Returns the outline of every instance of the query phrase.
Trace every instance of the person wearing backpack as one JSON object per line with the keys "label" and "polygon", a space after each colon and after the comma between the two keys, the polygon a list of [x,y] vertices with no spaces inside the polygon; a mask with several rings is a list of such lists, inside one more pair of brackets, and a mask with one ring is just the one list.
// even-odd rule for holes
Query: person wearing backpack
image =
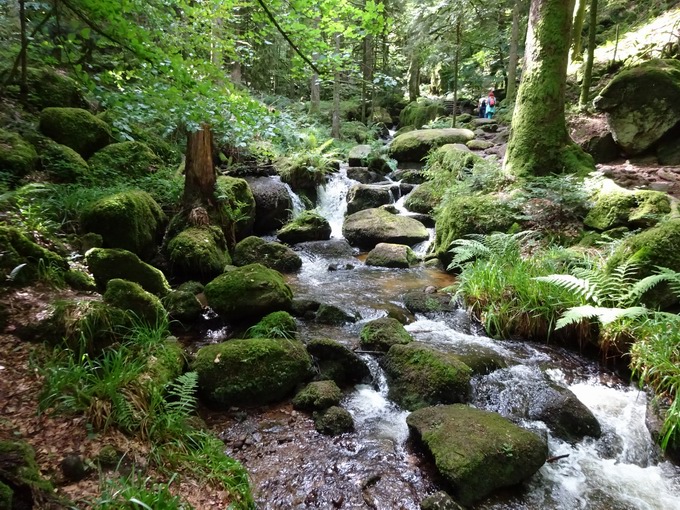
{"label": "person wearing backpack", "polygon": [[485,118],[486,110],[487,100],[486,96],[483,96],[479,99],[478,104],[478,117],[481,118]]}
{"label": "person wearing backpack", "polygon": [[491,119],[496,110],[496,105],[497,101],[494,94],[493,90],[491,90],[488,95],[486,102],[486,109],[485,118]]}

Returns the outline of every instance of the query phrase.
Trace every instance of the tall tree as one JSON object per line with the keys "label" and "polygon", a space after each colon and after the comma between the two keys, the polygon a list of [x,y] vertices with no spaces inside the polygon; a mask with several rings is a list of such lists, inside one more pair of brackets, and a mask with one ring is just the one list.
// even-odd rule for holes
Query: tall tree
{"label": "tall tree", "polygon": [[514,110],[509,141],[504,165],[505,171],[519,178],[555,173],[583,171],[594,168],[592,161],[570,138],[566,127],[565,102],[566,76],[573,8],[573,0],[532,0],[530,9],[528,33],[526,47],[526,63]]}
{"label": "tall tree", "polygon": [[585,15],[586,6],[589,0],[578,0],[573,25],[572,46],[571,61],[578,61],[582,60],[582,33]]}
{"label": "tall tree", "polygon": [[508,64],[506,96],[509,100],[513,100],[516,93],[516,88],[517,72],[519,49],[519,29],[520,7],[520,0],[513,0],[512,23]]}
{"label": "tall tree", "polygon": [[598,0],[591,0],[590,7],[590,15],[589,36],[587,58],[581,87],[581,91],[579,103],[581,107],[585,107],[589,101],[590,91],[590,87],[592,79],[592,73],[595,47],[596,43],[597,19]]}

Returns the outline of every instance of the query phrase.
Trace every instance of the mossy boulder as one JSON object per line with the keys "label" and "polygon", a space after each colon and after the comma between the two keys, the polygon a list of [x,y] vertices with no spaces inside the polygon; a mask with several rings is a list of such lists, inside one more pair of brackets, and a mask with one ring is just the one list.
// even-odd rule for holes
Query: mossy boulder
{"label": "mossy boulder", "polygon": [[326,409],[330,407],[339,405],[342,396],[342,392],[336,383],[331,380],[323,380],[309,383],[304,389],[297,393],[292,402],[295,409],[306,411],[317,411]]}
{"label": "mossy boulder", "polygon": [[149,376],[155,385],[159,387],[164,387],[182,374],[187,361],[185,356],[184,349],[177,339],[173,337],[170,337],[165,340],[154,350],[153,355],[149,357],[145,370],[145,374]]}
{"label": "mossy boulder", "polygon": [[199,349],[191,368],[198,373],[199,394],[209,403],[222,409],[227,409],[233,406],[257,406],[279,401],[288,396],[296,386],[311,376],[311,360],[302,343],[293,340],[281,339],[259,339],[237,339],[218,344],[213,344]]}
{"label": "mossy boulder", "polygon": [[204,292],[209,305],[216,312],[227,320],[238,320],[262,317],[272,312],[290,309],[292,300],[292,292],[280,273],[261,264],[251,264],[228,271],[214,279],[205,286]]}
{"label": "mossy boulder", "polygon": [[194,293],[182,290],[174,290],[163,297],[162,302],[171,320],[180,322],[182,325],[187,326],[196,322],[200,319],[203,308],[203,306]]}
{"label": "mossy boulder", "polygon": [[156,171],[164,165],[160,158],[144,143],[131,141],[115,143],[109,145],[96,152],[88,161],[92,173],[101,178],[116,176],[133,179],[143,177]]}
{"label": "mossy boulder", "polygon": [[426,292],[419,290],[414,290],[405,293],[403,297],[406,308],[412,313],[420,313],[424,314],[442,312],[450,312],[454,311],[456,307],[452,300],[452,296],[444,292]]}
{"label": "mossy boulder", "polygon": [[318,307],[315,313],[314,318],[315,322],[328,325],[340,326],[346,324],[353,323],[357,321],[358,316],[343,309],[335,305],[325,303],[321,303]]}
{"label": "mossy boulder", "polygon": [[1,440],[0,445],[0,504],[12,503],[8,506],[0,506],[3,510],[31,508],[62,508],[54,496],[54,489],[49,481],[43,478],[35,458],[35,451],[27,442],[16,440]]}
{"label": "mossy boulder", "polygon": [[383,243],[378,243],[374,249],[369,252],[365,262],[366,265],[392,268],[408,268],[418,263],[419,259],[409,246],[399,244]]}
{"label": "mossy boulder", "polygon": [[50,140],[47,140],[39,145],[39,159],[41,169],[47,173],[51,180],[60,183],[73,183],[86,178],[89,174],[89,165],[76,151],[65,145],[59,144]]}
{"label": "mossy boulder", "polygon": [[85,259],[89,269],[93,275],[98,288],[102,293],[106,288],[107,284],[111,279],[118,278],[138,283],[146,291],[161,297],[166,295],[170,291],[170,287],[162,271],[140,260],[138,256],[126,250],[120,249],[93,248],[86,253]]}
{"label": "mossy boulder", "polygon": [[482,140],[474,139],[466,142],[466,146],[473,151],[482,151],[490,148],[494,146],[493,142],[486,140]]}
{"label": "mossy boulder", "polygon": [[226,265],[231,264],[231,260],[222,230],[214,226],[191,227],[181,232],[167,243],[168,258],[173,272],[185,278],[207,281],[217,276],[223,272]]}
{"label": "mossy boulder", "polygon": [[442,101],[434,101],[424,98],[418,100],[410,103],[400,112],[400,127],[411,126],[418,130],[424,125],[440,116],[446,115],[446,109]]}
{"label": "mossy boulder", "polygon": [[318,213],[314,211],[303,211],[302,213],[281,228],[277,233],[278,239],[287,244],[294,244],[302,242],[326,240],[330,239],[332,229],[328,221]]}
{"label": "mossy boulder", "polygon": [[148,260],[155,255],[162,238],[167,219],[161,208],[149,193],[135,190],[122,192],[99,199],[88,206],[81,213],[81,227],[84,232],[93,232],[101,235],[103,240],[103,248],[120,248],[134,253],[144,260]]}
{"label": "mossy boulder", "polygon": [[532,476],[544,463],[548,455],[547,443],[537,435],[519,427],[497,414],[473,408],[460,404],[424,408],[411,413],[406,420],[412,435],[423,444],[434,459],[438,471],[453,496],[463,505],[470,505],[481,500],[497,489],[513,486]]}
{"label": "mossy boulder", "polygon": [[290,248],[280,243],[267,241],[253,235],[242,240],[235,246],[233,256],[233,263],[238,266],[243,266],[255,263],[259,263],[271,269],[285,273],[296,272],[302,265],[302,261],[299,255]]}
{"label": "mossy boulder", "polygon": [[441,190],[436,189],[436,183],[429,181],[420,185],[408,194],[405,200],[404,205],[409,211],[424,214],[432,214],[436,206],[441,200]]}
{"label": "mossy boulder", "polygon": [[390,317],[383,317],[369,322],[364,325],[360,333],[360,341],[362,349],[373,351],[387,352],[394,344],[407,344],[412,341],[412,337],[398,320]]}
{"label": "mossy boulder", "polygon": [[358,121],[351,121],[343,122],[340,127],[340,135],[343,140],[352,141],[360,144],[364,144],[378,138],[376,131],[367,126],[363,122],[356,120]]}
{"label": "mossy boulder", "polygon": [[43,67],[41,68],[28,68],[27,78],[27,82],[29,90],[28,102],[32,105],[40,109],[51,107],[64,107],[87,108],[87,102],[84,97],[81,86],[76,81],[59,70],[49,67]]}
{"label": "mossy boulder", "polygon": [[308,352],[313,356],[319,371],[319,378],[332,380],[337,384],[342,387],[352,384],[370,381],[370,370],[364,361],[354,352],[337,341],[330,339],[314,339],[308,342],[307,347]]}
{"label": "mossy boulder", "polygon": [[234,234],[230,235],[225,234],[229,243],[235,242],[252,234],[255,221],[256,202],[252,191],[248,183],[245,179],[228,176],[218,176],[216,183],[216,198],[220,206],[223,218],[227,219],[228,230]]}
{"label": "mossy boulder", "polygon": [[369,158],[372,152],[372,147],[369,145],[358,145],[350,149],[348,156],[348,163],[350,167],[367,167]]}
{"label": "mossy boulder", "polygon": [[68,268],[68,262],[59,255],[38,245],[16,228],[0,225],[0,286],[8,283],[25,284],[33,282],[38,278],[41,265],[64,273]]}
{"label": "mossy boulder", "polygon": [[166,311],[160,300],[157,296],[146,291],[137,283],[117,278],[113,278],[107,282],[106,290],[103,296],[104,302],[108,304],[128,311],[132,313],[141,320],[152,325],[156,325],[166,317]]}
{"label": "mossy boulder", "polygon": [[269,314],[264,317],[257,323],[246,331],[247,338],[275,338],[292,339],[296,337],[298,329],[297,324],[293,316],[285,311],[277,311]]}
{"label": "mossy boulder", "polygon": [[612,132],[614,139],[627,155],[637,155],[649,148],[680,121],[680,61],[672,59],[653,59],[638,66],[624,70],[617,74],[595,99],[594,104],[597,109],[606,113],[608,124]]}
{"label": "mossy boulder", "polygon": [[379,206],[390,204],[394,202],[393,188],[393,184],[355,184],[349,189],[346,197],[347,203],[347,214],[351,215],[356,212],[367,209],[381,207]]}
{"label": "mossy boulder", "polygon": [[51,138],[58,143],[68,146],[86,159],[111,142],[112,138],[110,128],[105,122],[83,109],[76,108],[48,107],[41,112],[39,126],[42,133]]}
{"label": "mossy boulder", "polygon": [[346,217],[342,229],[343,235],[351,245],[366,249],[371,249],[381,242],[407,245],[412,246],[429,238],[429,233],[423,224],[418,221],[408,217],[395,215],[381,208],[361,210]]}
{"label": "mossy boulder", "polygon": [[466,143],[475,137],[474,133],[468,129],[452,128],[444,128],[442,129],[437,129],[415,130],[398,136],[393,140],[389,150],[390,156],[395,159],[400,163],[409,162],[420,162],[431,150],[442,146],[446,144]]}
{"label": "mossy boulder", "polygon": [[86,272],[73,269],[69,269],[64,275],[65,282],[74,290],[87,291],[96,291],[96,284],[93,278]]}
{"label": "mossy boulder", "polygon": [[354,429],[354,423],[351,414],[346,410],[337,406],[333,406],[323,411],[314,414],[314,422],[316,430],[321,433],[327,435],[335,436],[343,433],[350,432]]}
{"label": "mossy boulder", "polygon": [[290,220],[293,207],[292,199],[285,184],[274,179],[268,178],[248,178],[247,182],[252,192],[256,204],[255,213],[254,232],[264,234],[272,232],[280,228]]}
{"label": "mossy boulder", "polygon": [[472,373],[472,369],[452,354],[438,351],[418,342],[414,342],[404,345],[396,344],[391,347],[383,359],[382,364],[390,383],[389,388],[389,397],[406,409],[413,410],[432,405],[458,403],[467,402],[469,394],[469,384]]}
{"label": "mossy boulder", "polygon": [[35,169],[38,159],[38,155],[33,145],[24,139],[18,134],[4,129],[0,129],[0,174],[6,174],[5,180],[14,183]]}

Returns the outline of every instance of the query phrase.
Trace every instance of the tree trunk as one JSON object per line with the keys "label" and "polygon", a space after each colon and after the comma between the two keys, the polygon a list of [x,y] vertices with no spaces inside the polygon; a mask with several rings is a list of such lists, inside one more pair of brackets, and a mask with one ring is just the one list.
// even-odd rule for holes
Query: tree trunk
{"label": "tree trunk", "polygon": [[456,25],[456,48],[454,56],[454,67],[453,86],[454,100],[452,116],[452,127],[456,128],[456,117],[458,106],[457,102],[458,98],[458,80],[460,56],[461,34],[461,19],[459,15]]}
{"label": "tree trunk", "polygon": [[20,33],[21,40],[20,61],[20,92],[22,99],[26,99],[28,93],[27,78],[27,34],[25,8],[25,0],[19,0]]}
{"label": "tree trunk", "polygon": [[592,72],[594,60],[594,53],[596,41],[598,0],[591,0],[590,9],[590,17],[589,36],[587,56],[587,61],[585,66],[584,75],[582,82],[580,98],[579,103],[581,107],[585,107],[589,101],[590,91],[590,87],[592,79]]}
{"label": "tree trunk", "polygon": [[[333,100],[331,136],[336,139],[340,139],[340,85],[341,73],[338,66],[334,74]],[[340,34],[335,34],[334,38],[335,42],[335,50],[338,57],[340,53]]]}
{"label": "tree trunk", "polygon": [[570,42],[570,32],[574,0],[532,0],[530,9],[528,33],[526,47],[526,66],[519,89],[513,116],[509,141],[504,164],[504,171],[519,178],[526,178],[554,173],[594,170],[593,160],[571,141],[567,131],[564,108],[565,102],[566,75]]}
{"label": "tree trunk", "polygon": [[310,89],[310,103],[309,114],[315,114],[320,112],[320,85],[319,74],[313,73],[311,78]]}
{"label": "tree trunk", "polygon": [[420,65],[419,58],[416,51],[414,49],[411,55],[410,64],[408,72],[408,81],[409,101],[411,102],[416,101],[419,96],[420,72]]}
{"label": "tree trunk", "polygon": [[216,179],[216,172],[213,164],[212,153],[212,135],[210,126],[203,124],[200,130],[188,134],[185,165],[185,183],[183,201],[185,208],[192,208],[198,206],[208,207],[216,204],[214,195]]}
{"label": "tree trunk", "polygon": [[519,31],[520,0],[515,0],[513,5],[512,22],[511,36],[509,52],[508,69],[507,77],[508,81],[506,91],[506,97],[510,100],[514,100],[516,93],[517,67],[518,65]]}
{"label": "tree trunk", "polygon": [[571,60],[574,61],[578,61],[582,60],[582,40],[581,33],[582,33],[585,16],[585,7],[589,0],[578,0],[578,6],[575,14],[572,39],[573,38]]}

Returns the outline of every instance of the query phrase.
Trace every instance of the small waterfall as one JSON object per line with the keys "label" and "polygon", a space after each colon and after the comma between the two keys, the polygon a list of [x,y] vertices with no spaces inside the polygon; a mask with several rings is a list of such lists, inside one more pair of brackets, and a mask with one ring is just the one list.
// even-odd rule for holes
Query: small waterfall
{"label": "small waterfall", "polygon": [[287,183],[283,183],[288,193],[291,198],[292,204],[292,217],[294,218],[303,212],[306,208],[302,200],[292,189]]}
{"label": "small waterfall", "polygon": [[340,170],[331,175],[325,186],[319,186],[317,192],[317,209],[320,214],[329,221],[331,228],[331,238],[342,238],[342,228],[347,207],[346,197],[350,186],[358,182],[347,177],[347,164],[341,164]]}

